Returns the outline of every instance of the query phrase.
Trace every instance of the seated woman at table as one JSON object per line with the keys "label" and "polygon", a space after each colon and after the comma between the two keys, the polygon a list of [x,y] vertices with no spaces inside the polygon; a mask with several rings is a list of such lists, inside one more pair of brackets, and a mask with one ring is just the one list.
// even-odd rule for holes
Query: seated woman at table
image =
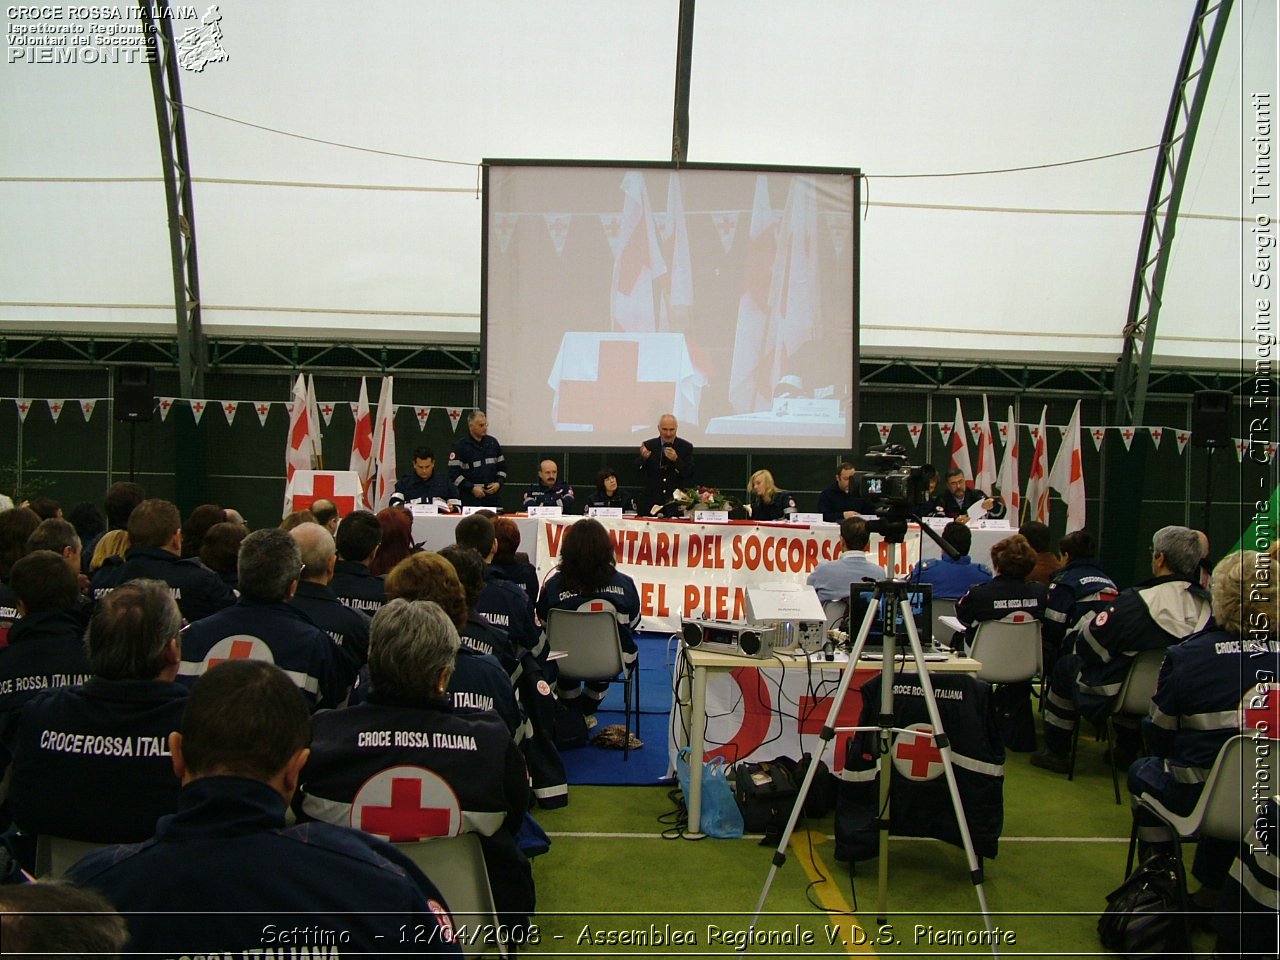
{"label": "seated woman at table", "polygon": [[617,507],[623,510],[624,515],[635,515],[638,511],[636,502],[632,494],[619,486],[618,478],[614,468],[606,466],[597,473],[595,491],[587,498],[584,507]]}
{"label": "seated woman at table", "polygon": [[1034,619],[1043,621],[1047,589],[1041,584],[1027,581],[1026,577],[1036,565],[1037,554],[1023,536],[1016,534],[999,541],[991,547],[991,555],[996,576],[989,581],[973,585],[956,603],[956,616],[966,627],[965,633],[956,635],[958,640],[962,640],[965,653],[970,649],[978,624],[985,621],[1008,619],[1019,619],[1018,614],[1025,614]]}
{"label": "seated woman at table", "polygon": [[794,498],[789,492],[778,489],[770,470],[761,469],[752,474],[749,482],[750,508],[751,519],[759,521],[770,521],[787,520],[794,516],[797,510]]}
{"label": "seated woman at table", "polygon": [[[634,636],[642,617],[638,590],[631,577],[617,570],[614,548],[606,530],[598,520],[588,517],[569,526],[563,535],[558,566],[543,586],[535,608],[541,623],[547,624],[551,609],[596,609],[602,603],[616,615],[624,662],[629,670],[637,652]],[[561,677],[556,681],[560,699],[570,705],[576,705],[586,715],[594,714],[605,694],[609,684],[597,681],[582,682]]]}

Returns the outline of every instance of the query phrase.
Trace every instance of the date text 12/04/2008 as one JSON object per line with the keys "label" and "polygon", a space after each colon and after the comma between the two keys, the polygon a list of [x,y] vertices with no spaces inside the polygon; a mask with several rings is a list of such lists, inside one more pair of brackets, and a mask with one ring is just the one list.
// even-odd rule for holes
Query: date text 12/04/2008
{"label": "date text 12/04/2008", "polygon": [[535,945],[541,943],[541,932],[536,924],[525,926],[486,923],[482,924],[456,924],[451,929],[443,926],[431,927],[420,924],[399,926],[398,941],[403,944],[429,945],[434,942],[453,942],[462,945],[482,944],[491,945],[499,943]]}

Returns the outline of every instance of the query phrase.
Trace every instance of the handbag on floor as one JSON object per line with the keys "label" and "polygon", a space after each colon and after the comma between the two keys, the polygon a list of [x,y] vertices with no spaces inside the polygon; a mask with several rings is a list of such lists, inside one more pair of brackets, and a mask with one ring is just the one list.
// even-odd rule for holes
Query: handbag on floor
{"label": "handbag on floor", "polygon": [[1134,960],[1183,953],[1187,946],[1187,925],[1179,910],[1181,900],[1178,876],[1170,854],[1155,853],[1141,862],[1124,882],[1107,896],[1108,905],[1098,922],[1098,932],[1103,946]]}

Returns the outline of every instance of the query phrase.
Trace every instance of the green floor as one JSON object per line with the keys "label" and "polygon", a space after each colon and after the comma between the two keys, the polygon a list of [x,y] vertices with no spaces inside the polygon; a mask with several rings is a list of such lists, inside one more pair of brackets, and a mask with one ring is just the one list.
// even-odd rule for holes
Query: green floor
{"label": "green floor", "polygon": [[[729,955],[747,933],[775,852],[755,840],[665,839],[659,818],[673,809],[666,787],[572,787],[569,807],[537,814],[553,841],[552,852],[536,861],[539,942],[523,951],[549,956],[634,954],[661,957]],[[1102,761],[1103,744],[1083,740],[1075,781],[1030,766],[1027,754],[1009,754],[1006,766],[1004,830],[997,859],[984,861],[986,898],[1003,956],[1104,955],[1095,932],[1106,894],[1122,880],[1131,817],[1122,777],[1123,805],[1115,805],[1109,769]],[[776,945],[757,940],[747,953],[752,956],[838,956],[873,953],[905,955],[991,954],[991,946],[971,941],[986,930],[963,850],[930,840],[901,838],[890,841],[887,928],[877,925],[878,860],[858,864],[856,910],[848,868],[832,861],[831,818],[798,829],[785,864],[777,871],[758,929],[786,938]],[[1196,951],[1211,952],[1211,937],[1199,935]],[[829,877],[808,891],[810,880]]]}

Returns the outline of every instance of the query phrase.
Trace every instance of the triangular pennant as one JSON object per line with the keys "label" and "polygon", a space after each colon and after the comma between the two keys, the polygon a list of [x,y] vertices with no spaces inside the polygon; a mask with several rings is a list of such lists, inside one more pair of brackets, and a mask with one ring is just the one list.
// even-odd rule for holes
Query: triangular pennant
{"label": "triangular pennant", "polygon": [[881,443],[887,443],[890,435],[892,424],[888,423],[877,423],[876,427],[880,437]]}
{"label": "triangular pennant", "polygon": [[271,406],[271,402],[262,401],[254,403],[254,409],[258,416],[261,425],[265,426],[265,422],[270,412]]}
{"label": "triangular pennant", "polygon": [[66,401],[48,399],[46,401],[52,420],[56,423],[59,418]]}
{"label": "triangular pennant", "polygon": [[825,212],[823,216],[829,232],[836,255],[842,254],[851,234],[851,226],[849,218],[846,214],[835,212]]}
{"label": "triangular pennant", "polygon": [[329,403],[324,403],[319,405],[318,410],[326,427],[330,425],[335,408],[333,404]]}
{"label": "triangular pennant", "polygon": [[600,214],[599,219],[615,262],[620,254],[622,240],[621,235],[622,218],[621,214],[614,214]]}
{"label": "triangular pennant", "polygon": [[190,408],[193,416],[194,422],[198,425],[207,406],[207,402],[202,399],[190,400]]}
{"label": "triangular pennant", "polygon": [[427,406],[415,406],[414,409],[416,418],[419,424],[420,431],[424,430],[431,407]]}
{"label": "triangular pennant", "polygon": [[96,399],[80,399],[79,404],[85,422],[88,422],[91,418],[96,405]]}
{"label": "triangular pennant", "polygon": [[571,214],[543,214],[543,218],[558,256],[563,252],[571,220]]}
{"label": "triangular pennant", "polygon": [[494,226],[501,250],[505,255],[516,225],[517,219],[516,214],[496,214]]}
{"label": "triangular pennant", "polygon": [[1127,451],[1131,449],[1132,441],[1135,435],[1135,430],[1131,427],[1123,427],[1120,431],[1126,450]]}
{"label": "triangular pennant", "polygon": [[16,403],[20,421],[24,423],[31,406],[31,401],[24,398],[18,398]]}
{"label": "triangular pennant", "polygon": [[1180,454],[1184,453],[1185,448],[1191,437],[1190,432],[1185,430],[1180,430],[1176,432],[1176,437],[1178,452]]}
{"label": "triangular pennant", "polygon": [[354,420],[358,420],[360,415],[359,405],[357,401],[349,403],[353,419]]}
{"label": "triangular pennant", "polygon": [[1150,427],[1149,430],[1154,446],[1158,449],[1160,445],[1163,433],[1163,427]]}
{"label": "triangular pennant", "polygon": [[976,444],[981,443],[982,431],[982,421],[971,421],[967,423],[971,440]]}
{"label": "triangular pennant", "polygon": [[741,214],[737,211],[721,211],[710,214],[725,253],[728,253],[733,245]]}
{"label": "triangular pennant", "polygon": [[1102,443],[1105,437],[1105,428],[1100,426],[1088,427],[1089,433],[1095,445],[1095,451],[1099,451]]}
{"label": "triangular pennant", "polygon": [[908,426],[908,431],[913,442],[913,446],[918,446],[919,441],[923,431],[923,423],[910,423]]}
{"label": "triangular pennant", "polygon": [[162,423],[166,421],[168,413],[173,405],[175,397],[160,397],[158,405]]}
{"label": "triangular pennant", "polygon": [[449,407],[446,411],[455,433],[461,418],[461,408]]}
{"label": "triangular pennant", "polygon": [[239,405],[239,401],[222,401],[221,406],[229,426],[232,425]]}
{"label": "triangular pennant", "polygon": [[1243,459],[1248,449],[1248,440],[1237,438],[1233,438],[1234,447],[1237,454],[1237,460],[1239,464]]}
{"label": "triangular pennant", "polygon": [[1008,422],[1001,422],[998,429],[1001,437],[1002,445],[1007,445],[1009,439],[1008,435],[1009,431],[1009,426]]}
{"label": "triangular pennant", "polygon": [[952,422],[943,422],[938,424],[941,433],[945,444],[949,442],[954,426]]}

